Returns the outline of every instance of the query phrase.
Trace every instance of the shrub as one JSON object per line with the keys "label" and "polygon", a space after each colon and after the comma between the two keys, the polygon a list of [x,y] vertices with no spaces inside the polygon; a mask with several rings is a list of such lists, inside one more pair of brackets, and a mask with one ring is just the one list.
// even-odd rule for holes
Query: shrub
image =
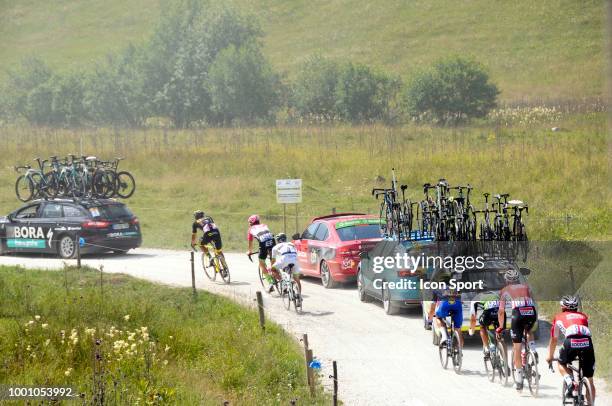
{"label": "shrub", "polygon": [[355,123],[382,120],[386,120],[389,115],[389,107],[400,90],[400,81],[383,73],[374,71],[365,65],[349,63],[341,68],[336,87],[336,98],[335,107],[338,114],[342,119]]}
{"label": "shrub", "polygon": [[499,92],[496,86],[489,82],[488,75],[481,65],[473,61],[457,57],[439,61],[430,69],[417,74],[406,89],[404,97],[407,113],[415,120],[420,120],[451,124],[486,116],[489,111],[496,106],[496,98]]}
{"label": "shrub", "polygon": [[314,55],[306,60],[306,61],[299,70],[297,77],[292,89],[292,105],[300,116],[306,118],[312,118],[318,121],[326,121],[333,120],[337,114],[336,105],[336,87],[338,82],[340,70],[338,64],[319,55]]}
{"label": "shrub", "polygon": [[212,104],[212,111],[215,116],[215,121],[226,124],[234,122],[249,123],[270,120],[274,111],[279,106],[279,80],[257,44],[251,43],[245,46],[237,47],[232,45],[220,52],[209,70],[209,88]]}

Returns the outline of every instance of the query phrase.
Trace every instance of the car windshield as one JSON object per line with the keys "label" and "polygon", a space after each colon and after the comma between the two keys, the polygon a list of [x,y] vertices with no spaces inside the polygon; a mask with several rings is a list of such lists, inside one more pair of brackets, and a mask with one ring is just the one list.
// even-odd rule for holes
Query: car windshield
{"label": "car windshield", "polygon": [[132,212],[125,205],[119,204],[109,204],[111,205],[97,206],[89,208],[89,211],[94,219],[99,218],[109,220],[114,220],[133,216]]}
{"label": "car windshield", "polygon": [[381,238],[381,232],[379,224],[366,224],[364,225],[358,225],[340,228],[336,230],[341,241],[346,241],[377,238]]}
{"label": "car windshield", "polygon": [[484,288],[488,290],[501,290],[505,285],[504,274],[504,270],[497,268],[486,268],[481,270],[477,270],[473,269],[467,270],[461,274],[461,281],[468,282],[476,282],[482,280],[484,281]]}

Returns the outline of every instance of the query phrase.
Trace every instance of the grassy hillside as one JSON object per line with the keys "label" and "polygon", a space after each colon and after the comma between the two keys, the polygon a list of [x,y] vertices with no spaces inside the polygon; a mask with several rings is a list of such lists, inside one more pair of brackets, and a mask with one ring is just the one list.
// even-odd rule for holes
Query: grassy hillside
{"label": "grassy hillside", "polygon": [[[242,307],[224,298],[201,291],[194,302],[190,289],[172,288],[139,280],[120,274],[104,274],[100,288],[101,274],[95,270],[70,268],[57,272],[25,270],[21,268],[0,266],[0,334],[3,338],[0,342],[0,384],[68,386],[83,394],[85,404],[93,404],[93,394],[102,392],[108,404],[129,404],[218,405],[227,400],[232,404],[289,404],[290,399],[298,399],[299,404],[327,404],[331,402],[319,387],[315,398],[310,398],[306,382],[304,362],[300,348],[280,327],[268,321],[265,334],[260,330],[257,312]],[[103,382],[95,387],[92,383],[92,368],[95,382]]]}
{"label": "grassy hillside", "polygon": [[[508,101],[589,97],[602,95],[603,80],[603,31],[604,23],[603,0],[582,1],[558,0],[495,2],[480,0],[461,2],[442,0],[434,2],[421,0],[407,2],[398,0],[372,2],[367,0],[320,1],[233,0],[238,6],[257,15],[266,33],[264,40],[266,52],[277,68],[290,74],[305,57],[316,52],[332,57],[363,62],[387,69],[406,78],[417,69],[440,57],[452,54],[472,55],[485,64],[502,90],[501,99]],[[130,42],[142,42],[151,32],[160,12],[160,0],[60,1],[27,0],[16,2],[0,0],[0,70],[16,65],[23,56],[38,55],[56,67],[64,69],[90,65],[108,52],[118,49]]]}

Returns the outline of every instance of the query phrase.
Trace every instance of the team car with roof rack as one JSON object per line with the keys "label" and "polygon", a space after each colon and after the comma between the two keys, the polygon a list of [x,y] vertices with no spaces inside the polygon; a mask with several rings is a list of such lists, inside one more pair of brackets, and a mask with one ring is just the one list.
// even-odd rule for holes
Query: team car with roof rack
{"label": "team car with roof rack", "polygon": [[142,242],[141,228],[138,219],[125,204],[111,199],[85,199],[81,200],[61,199],[37,200],[28,203],[4,217],[0,217],[0,254],[13,253],[37,253],[56,254],[63,259],[76,257],[78,244],[81,253],[111,252],[121,254],[140,246]]}

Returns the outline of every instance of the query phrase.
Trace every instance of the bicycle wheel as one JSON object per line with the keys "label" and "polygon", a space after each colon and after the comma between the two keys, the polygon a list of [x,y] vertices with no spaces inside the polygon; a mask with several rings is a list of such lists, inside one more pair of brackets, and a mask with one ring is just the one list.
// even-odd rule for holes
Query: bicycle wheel
{"label": "bicycle wheel", "polygon": [[230,284],[230,272],[225,260],[224,257],[218,256],[217,255],[217,259],[219,266],[219,273],[222,279],[226,284]]}
{"label": "bicycle wheel", "polygon": [[59,189],[57,183],[57,179],[54,173],[55,172],[48,172],[48,173],[44,175],[44,179],[46,190],[46,194],[48,198],[52,199],[56,198],[59,192]]}
{"label": "bicycle wheel", "polygon": [[201,263],[205,274],[209,280],[214,281],[216,280],[216,275],[217,273],[215,268],[216,266],[213,260],[212,264],[211,265],[211,260],[210,258],[206,253],[202,252],[201,257]]}
{"label": "bicycle wheel", "polygon": [[294,281],[292,282],[293,298],[294,308],[296,312],[296,313],[301,314],[302,312],[302,300],[300,291],[298,286],[296,282]]}
{"label": "bicycle wheel", "polygon": [[527,380],[530,392],[531,392],[532,396],[537,397],[539,389],[539,382],[540,376],[538,370],[537,361],[535,355],[532,351],[528,351],[526,355],[525,365],[524,369],[525,373],[525,379]]}
{"label": "bicycle wheel", "polygon": [[497,354],[490,351],[488,359],[485,357],[483,357],[483,361],[486,373],[489,380],[489,381],[494,382],[495,379],[496,369],[495,369],[497,361],[498,356]]}
{"label": "bicycle wheel", "polygon": [[456,330],[455,332],[454,330],[452,340],[452,355],[453,367],[456,373],[460,373],[462,365],[462,359],[463,357],[459,334]]}
{"label": "bicycle wheel", "polygon": [[15,185],[15,189],[16,195],[19,200],[23,202],[27,202],[31,200],[34,196],[35,188],[33,183],[31,179],[25,175],[22,175],[17,178]]}
{"label": "bicycle wheel", "polygon": [[275,286],[275,290],[280,293],[279,290],[278,284],[274,284],[271,278],[274,278],[270,275],[262,273],[262,269],[258,267],[258,273],[261,285],[265,291],[271,294],[273,292],[270,292],[270,287],[274,285]]}
{"label": "bicycle wheel", "polygon": [[280,293],[283,304],[286,310],[290,310],[292,301],[293,299],[293,295],[291,291],[291,288],[285,280],[280,281]]}
{"label": "bicycle wheel", "polygon": [[578,387],[578,405],[591,406],[592,404],[592,392],[591,387],[589,383],[588,378],[583,377]]}
{"label": "bicycle wheel", "polygon": [[498,364],[497,366],[500,379],[500,383],[503,387],[507,385],[509,372],[508,363],[507,352],[505,344],[501,341],[497,341],[497,348]]}
{"label": "bicycle wheel", "polygon": [[117,173],[116,190],[117,195],[122,198],[126,199],[132,196],[135,191],[136,187],[135,181],[133,177],[130,173],[126,171],[121,172]]}
{"label": "bicycle wheel", "polygon": [[449,341],[447,338],[447,341],[439,344],[439,356],[442,368],[447,370],[449,355]]}
{"label": "bicycle wheel", "polygon": [[573,396],[569,397],[566,396],[567,388],[567,384],[564,379],[563,381],[562,388],[562,392],[561,396],[562,400],[562,405],[571,404],[571,405],[575,405],[577,404],[576,400]]}

